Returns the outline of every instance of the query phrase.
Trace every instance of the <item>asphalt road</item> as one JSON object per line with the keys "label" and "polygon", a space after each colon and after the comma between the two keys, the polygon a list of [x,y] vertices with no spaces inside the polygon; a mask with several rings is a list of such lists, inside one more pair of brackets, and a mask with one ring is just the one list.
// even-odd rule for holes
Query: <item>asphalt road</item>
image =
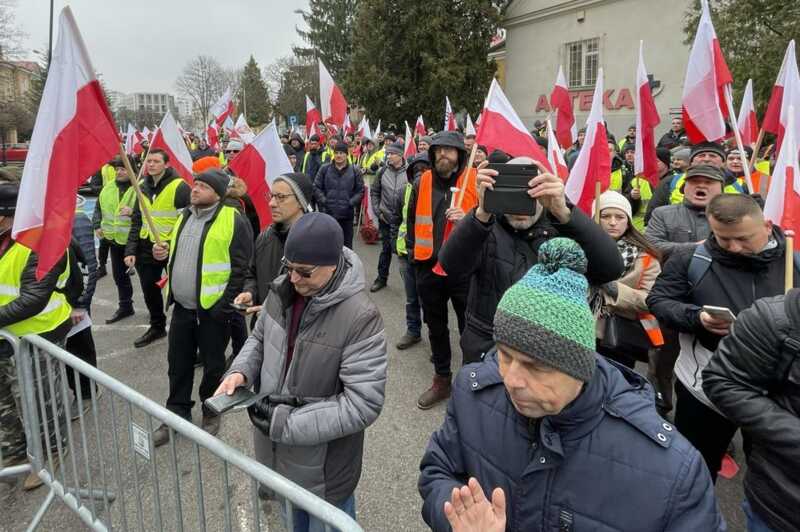
{"label": "asphalt road", "polygon": [[[417,396],[429,386],[432,375],[427,340],[406,351],[395,350],[394,343],[403,333],[405,328],[403,288],[395,261],[387,288],[372,296],[382,312],[389,341],[389,375],[384,409],[379,419],[367,432],[362,476],[357,492],[357,518],[366,531],[421,531],[427,530],[420,516],[421,501],[416,489],[419,462],[430,435],[442,421],[445,409],[443,404],[424,412],[415,407]],[[162,530],[178,530],[177,524],[171,518],[176,500],[182,501],[185,530],[199,530],[193,446],[179,438],[174,451],[178,461],[176,482],[171,460],[172,448],[168,445],[157,450],[153,462],[131,454],[127,431],[129,420],[120,400],[115,400],[112,411],[110,393],[100,397],[99,426],[100,441],[87,443],[86,454],[94,464],[98,453],[105,457],[109,478],[116,465],[127,491],[110,506],[114,527],[120,528],[124,518],[131,529],[139,529],[139,518],[133,493],[138,490],[143,502],[142,529],[157,530],[156,501],[162,507]],[[115,310],[116,294],[112,278],[108,276],[99,281],[93,308],[95,321],[94,332],[100,369],[158,403],[163,405],[168,391],[166,341],[162,340],[142,349],[135,349],[132,341],[147,329],[147,313],[135,278],[137,315],[116,324],[104,326],[104,320]],[[200,452],[207,530],[222,530],[226,513],[230,516],[232,530],[250,531],[255,529],[247,480],[244,475],[232,470],[228,484],[231,506],[225,508],[222,484],[224,470],[209,456]],[[0,531],[22,531],[48,492],[44,487],[30,493],[23,493],[20,482],[11,486],[0,483]],[[718,497],[730,531],[744,531],[745,527],[741,505],[741,472],[731,480],[720,479],[717,485]],[[252,457],[252,429],[245,413],[225,417],[219,438]],[[63,503],[56,501],[46,515],[40,530],[84,530],[84,525]],[[366,266],[368,286],[372,282],[377,263],[378,246],[365,246],[357,242],[356,249]],[[277,518],[278,508],[272,503],[262,515],[271,530],[282,530]],[[118,435],[122,457],[112,456],[114,432]],[[149,423],[145,417],[134,411],[133,422],[146,428]],[[451,327],[453,345],[457,346],[457,331],[453,319]],[[199,404],[194,411],[194,423],[199,423],[201,416]],[[195,388],[199,382],[200,369],[196,371]],[[152,485],[155,477],[160,482],[157,488]],[[737,456],[742,456],[740,440]]]}

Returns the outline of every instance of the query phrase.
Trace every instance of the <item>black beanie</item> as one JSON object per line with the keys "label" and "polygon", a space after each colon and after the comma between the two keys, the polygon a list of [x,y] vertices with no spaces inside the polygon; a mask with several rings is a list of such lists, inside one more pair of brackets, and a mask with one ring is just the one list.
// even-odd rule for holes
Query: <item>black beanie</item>
{"label": "black beanie", "polygon": [[656,153],[657,157],[665,166],[669,168],[671,164],[671,151],[664,147],[660,147],[656,149]]}
{"label": "black beanie", "polygon": [[16,208],[18,193],[19,195],[19,185],[16,183],[0,183],[0,216],[14,216]]}
{"label": "black beanie", "polygon": [[225,198],[227,190],[231,181],[230,176],[221,170],[217,169],[210,169],[201,173],[195,177],[195,181],[203,182],[209,185],[217,194],[221,199]]}
{"label": "black beanie", "polygon": [[288,144],[283,144],[283,148],[287,156],[296,156],[296,151],[287,143]]}
{"label": "black beanie", "polygon": [[317,212],[312,212],[302,216],[294,223],[289,231],[284,248],[284,255],[287,261],[298,264],[317,266],[334,266],[338,264],[342,252],[343,242],[343,230],[337,221],[329,215]]}
{"label": "black beanie", "polygon": [[280,181],[284,181],[289,185],[302,208],[306,212],[310,212],[310,204],[313,194],[313,186],[311,180],[305,173],[294,172],[281,175],[275,178],[275,182]]}

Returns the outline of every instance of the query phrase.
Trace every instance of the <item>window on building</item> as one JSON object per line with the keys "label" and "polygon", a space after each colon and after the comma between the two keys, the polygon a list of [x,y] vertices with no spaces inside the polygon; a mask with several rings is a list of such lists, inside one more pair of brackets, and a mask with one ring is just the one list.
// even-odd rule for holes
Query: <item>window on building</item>
{"label": "window on building", "polygon": [[596,82],[599,64],[599,38],[595,38],[568,43],[565,46],[568,69],[567,77],[570,88],[594,86]]}

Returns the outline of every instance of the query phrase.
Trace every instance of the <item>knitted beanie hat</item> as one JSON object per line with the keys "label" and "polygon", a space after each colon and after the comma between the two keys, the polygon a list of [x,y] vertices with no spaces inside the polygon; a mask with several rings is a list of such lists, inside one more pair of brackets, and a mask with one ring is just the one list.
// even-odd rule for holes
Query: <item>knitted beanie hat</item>
{"label": "knitted beanie hat", "polygon": [[563,238],[554,238],[542,244],[539,249],[538,262],[521,279],[505,292],[498,306],[494,319],[494,336],[497,343],[504,344],[564,373],[584,382],[591,380],[595,369],[595,320],[587,302],[588,283],[584,275],[587,265],[586,255],[574,240]]}
{"label": "knitted beanie hat", "polygon": [[[627,216],[630,222],[632,218],[632,208],[630,203],[627,198],[618,192],[611,190],[607,190],[600,195],[596,204],[601,214],[604,209],[613,207],[623,211]],[[593,213],[594,215],[595,205],[593,205]]]}

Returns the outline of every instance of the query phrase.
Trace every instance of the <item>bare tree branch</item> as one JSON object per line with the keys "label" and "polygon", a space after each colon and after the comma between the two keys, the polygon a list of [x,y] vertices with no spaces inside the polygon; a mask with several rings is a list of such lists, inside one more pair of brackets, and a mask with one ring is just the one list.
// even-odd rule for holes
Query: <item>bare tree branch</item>
{"label": "bare tree branch", "polygon": [[232,71],[226,71],[214,57],[200,55],[189,62],[184,68],[182,73],[177,79],[175,85],[179,92],[192,100],[195,108],[199,112],[204,124],[209,122],[209,109],[228,87],[232,85],[235,79],[238,88],[238,76]]}

